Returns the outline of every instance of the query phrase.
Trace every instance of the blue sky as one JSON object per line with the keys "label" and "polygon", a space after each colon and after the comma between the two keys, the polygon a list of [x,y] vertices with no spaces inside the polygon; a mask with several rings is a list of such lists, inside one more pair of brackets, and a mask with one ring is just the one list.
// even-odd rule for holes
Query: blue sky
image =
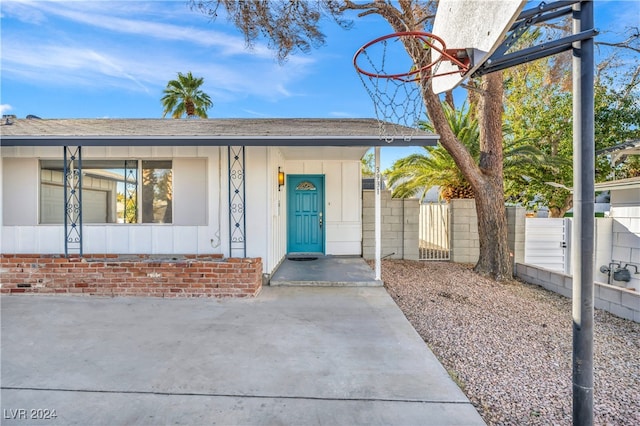
{"label": "blue sky", "polygon": [[[330,118],[375,117],[373,105],[352,64],[353,55],[365,42],[390,32],[388,24],[377,16],[356,19],[354,27],[347,31],[330,22],[323,27],[327,43],[309,54],[294,54],[283,64],[277,63],[274,53],[261,42],[249,51],[241,34],[222,17],[212,21],[201,13],[188,9],[186,0],[175,1],[83,1],[61,2],[39,1],[2,1],[0,5],[1,19],[0,108],[3,114],[14,114],[20,118],[32,114],[45,118],[158,118],[162,116],[161,95],[167,81],[176,77],[177,73],[191,71],[205,80],[203,89],[215,101],[208,117],[216,118],[311,117]],[[613,33],[627,26],[640,26],[640,0],[612,1],[596,0],[596,25],[603,33],[600,37],[616,37]],[[383,152],[383,170],[396,158],[415,149],[392,149],[384,147]]]}

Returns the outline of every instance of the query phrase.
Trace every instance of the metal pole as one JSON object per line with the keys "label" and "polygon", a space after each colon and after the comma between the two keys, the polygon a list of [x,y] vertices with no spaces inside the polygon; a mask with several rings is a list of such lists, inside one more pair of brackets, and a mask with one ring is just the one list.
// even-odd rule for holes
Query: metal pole
{"label": "metal pole", "polygon": [[[594,117],[594,55],[593,38],[574,43],[573,56],[573,137],[574,223],[572,236],[573,240],[573,410],[573,424],[583,426],[593,425],[593,299],[594,209],[595,196],[594,192],[595,174]],[[593,1],[582,1],[574,6],[573,23],[573,33],[594,28]]]}
{"label": "metal pole", "polygon": [[376,145],[375,150],[375,223],[375,280],[381,280],[381,185],[380,162],[380,147]]}

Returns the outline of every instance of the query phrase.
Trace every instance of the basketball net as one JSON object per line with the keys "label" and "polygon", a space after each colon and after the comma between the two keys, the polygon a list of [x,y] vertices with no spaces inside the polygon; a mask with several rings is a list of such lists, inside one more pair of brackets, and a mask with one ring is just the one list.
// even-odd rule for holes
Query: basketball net
{"label": "basketball net", "polygon": [[[443,40],[432,34],[421,32],[399,32],[378,38],[366,44],[356,52],[353,61],[362,83],[373,102],[376,117],[378,121],[380,138],[390,143],[399,138],[408,142],[419,131],[421,122],[425,120],[425,108],[422,93],[422,87],[431,78],[442,74],[438,74],[438,66],[443,59],[457,64],[460,73],[466,71],[468,64],[464,59],[458,59],[453,52],[447,51]],[[406,50],[406,46],[423,50],[417,57],[427,54],[431,57],[433,52],[439,52],[438,59],[418,68]]]}
{"label": "basketball net", "polygon": [[421,119],[423,121],[424,103],[419,85],[415,82],[406,82],[394,79],[382,79],[369,76],[359,73],[360,78],[368,94],[373,101],[375,114],[378,121],[380,138],[391,144],[397,137],[409,141],[419,128]]}

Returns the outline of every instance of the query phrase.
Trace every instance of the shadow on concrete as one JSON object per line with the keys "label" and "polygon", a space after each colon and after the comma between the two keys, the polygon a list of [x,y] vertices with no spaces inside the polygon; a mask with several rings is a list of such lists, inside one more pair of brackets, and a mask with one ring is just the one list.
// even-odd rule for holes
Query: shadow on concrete
{"label": "shadow on concrete", "polygon": [[354,256],[333,256],[294,254],[287,257],[273,274],[270,281],[270,286],[326,286],[343,287],[352,286],[356,287],[369,286],[382,286],[384,282],[375,279],[375,274],[363,258]]}

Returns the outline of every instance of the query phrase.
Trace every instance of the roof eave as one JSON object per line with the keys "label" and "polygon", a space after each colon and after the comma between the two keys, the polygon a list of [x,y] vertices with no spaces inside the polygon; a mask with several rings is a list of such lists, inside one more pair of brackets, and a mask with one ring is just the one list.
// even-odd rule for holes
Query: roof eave
{"label": "roof eave", "polygon": [[435,146],[439,140],[439,135],[433,134],[426,135],[400,136],[382,138],[377,136],[179,136],[105,136],[8,136],[0,138],[0,145],[5,146],[162,146],[182,145],[187,146],[345,146]]}

